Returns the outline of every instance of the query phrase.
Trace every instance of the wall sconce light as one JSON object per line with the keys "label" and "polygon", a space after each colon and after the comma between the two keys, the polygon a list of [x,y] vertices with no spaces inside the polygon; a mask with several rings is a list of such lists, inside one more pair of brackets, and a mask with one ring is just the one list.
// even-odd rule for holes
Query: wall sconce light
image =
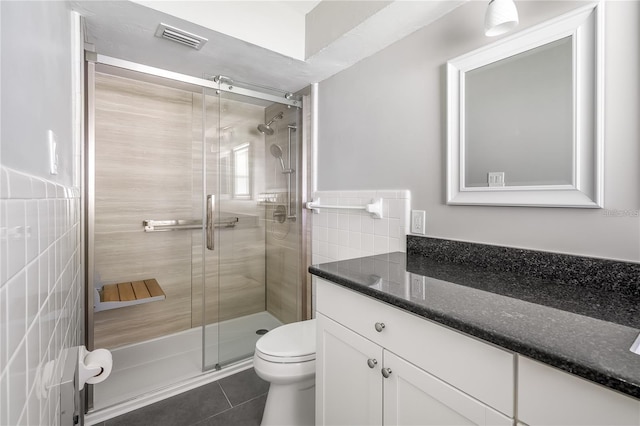
{"label": "wall sconce light", "polygon": [[485,36],[495,36],[503,34],[515,28],[519,24],[518,12],[513,0],[490,0],[485,17]]}

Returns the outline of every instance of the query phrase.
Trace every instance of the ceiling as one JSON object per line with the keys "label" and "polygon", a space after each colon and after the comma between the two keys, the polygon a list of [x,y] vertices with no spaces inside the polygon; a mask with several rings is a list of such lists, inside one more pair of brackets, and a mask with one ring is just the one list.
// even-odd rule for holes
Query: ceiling
{"label": "ceiling", "polygon": [[[461,4],[466,0],[396,1],[343,35],[320,52],[304,61],[293,58],[188,21],[130,1],[96,1],[82,0],[71,2],[73,8],[84,16],[87,41],[95,45],[96,51],[101,54],[197,77],[220,74],[229,76],[235,80],[292,92],[298,91],[312,83],[319,82],[367,57],[435,20]],[[154,36],[157,26],[162,22],[209,39],[201,50],[195,50]],[[303,15],[317,5],[319,1],[279,1],[274,3],[281,7],[289,8],[296,14]],[[254,21],[263,20],[263,16],[237,16],[228,18]]]}

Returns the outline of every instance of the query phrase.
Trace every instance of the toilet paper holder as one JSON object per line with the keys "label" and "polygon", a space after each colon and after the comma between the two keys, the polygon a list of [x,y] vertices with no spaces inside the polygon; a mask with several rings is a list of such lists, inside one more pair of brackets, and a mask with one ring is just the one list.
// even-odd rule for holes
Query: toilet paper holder
{"label": "toilet paper holder", "polygon": [[[81,393],[84,388],[85,383],[98,383],[106,379],[111,371],[112,364],[111,353],[105,349],[100,349],[90,352],[83,345],[64,349],[60,358],[63,363],[62,372],[59,383],[52,383],[52,377],[44,375],[41,382],[41,386],[44,393],[52,385],[60,385],[60,425],[64,426],[79,425],[84,426],[84,399]],[[52,368],[43,370],[53,372]]]}

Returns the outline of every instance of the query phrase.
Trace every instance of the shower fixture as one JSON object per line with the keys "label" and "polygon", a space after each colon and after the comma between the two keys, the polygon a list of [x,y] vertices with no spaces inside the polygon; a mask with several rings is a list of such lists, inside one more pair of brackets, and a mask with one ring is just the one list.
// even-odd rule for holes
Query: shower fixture
{"label": "shower fixture", "polygon": [[[294,125],[288,125],[288,168],[285,167],[282,148],[277,144],[272,144],[270,147],[270,152],[275,158],[279,160],[282,169],[282,173],[288,175],[287,184],[287,194],[288,206],[286,212],[286,218],[292,221],[296,221],[295,208],[292,204],[291,192],[292,184],[292,176],[295,170],[291,168],[292,162],[291,156],[292,150],[292,133],[296,131],[297,127]],[[276,209],[274,212],[274,219],[281,223],[284,221],[283,217],[285,216],[280,208],[280,210]],[[273,134],[273,130],[268,127],[277,117],[282,119],[282,111],[272,119],[266,126],[271,132],[268,134]],[[258,128],[262,132],[266,134],[260,127],[265,125],[261,124]],[[296,197],[296,204],[297,202],[297,195]]]}
{"label": "shower fixture", "polygon": [[276,144],[272,144],[270,147],[270,151],[273,156],[280,161],[280,164],[282,169],[282,173],[284,174],[288,174],[293,173],[293,170],[289,168],[289,169],[285,168],[283,158],[282,156],[283,154],[282,150],[280,146]]}
{"label": "shower fixture", "polygon": [[262,123],[257,126],[257,129],[262,133],[266,135],[272,135],[274,134],[274,130],[270,127],[275,121],[283,118],[283,112],[280,112],[274,116],[268,123],[264,124]]}

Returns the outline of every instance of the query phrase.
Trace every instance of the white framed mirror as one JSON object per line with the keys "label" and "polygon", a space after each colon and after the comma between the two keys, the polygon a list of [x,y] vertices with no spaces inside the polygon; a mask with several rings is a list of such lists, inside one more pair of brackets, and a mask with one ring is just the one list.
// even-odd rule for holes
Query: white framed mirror
{"label": "white framed mirror", "polygon": [[576,10],[449,61],[447,65],[448,126],[447,179],[447,203],[453,205],[485,205],[602,208],[603,126],[603,38],[603,3],[599,2]]}

